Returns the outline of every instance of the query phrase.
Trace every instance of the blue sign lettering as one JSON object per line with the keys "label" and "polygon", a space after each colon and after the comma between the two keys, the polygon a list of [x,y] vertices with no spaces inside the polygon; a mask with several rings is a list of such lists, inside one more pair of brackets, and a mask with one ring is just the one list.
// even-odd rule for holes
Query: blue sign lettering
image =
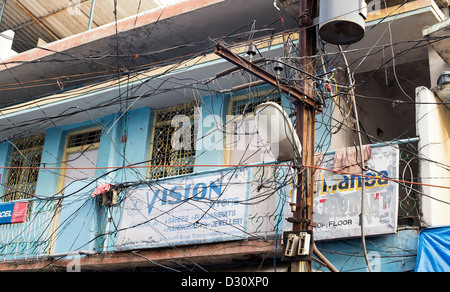
{"label": "blue sign lettering", "polygon": [[[193,199],[195,200],[200,201],[206,197],[208,187],[207,185],[203,183],[200,183],[196,185],[193,190]],[[201,189],[201,191],[198,190]]]}
{"label": "blue sign lettering", "polygon": [[161,190],[157,190],[154,195],[151,202],[149,202],[149,192],[146,193],[148,209],[148,215],[150,215],[152,211],[154,205],[156,201],[156,199],[160,191]]}
{"label": "blue sign lettering", "polygon": [[[171,189],[156,190],[152,196],[150,192],[146,192],[147,202],[148,215],[151,215],[156,203],[160,201],[160,206],[173,205],[181,203],[190,199],[200,201],[206,198],[210,200],[215,200],[222,195],[222,181],[218,182],[211,181],[209,185],[205,183],[197,183],[196,185],[176,186]],[[225,202],[217,201],[220,203],[233,203],[231,202]]]}
{"label": "blue sign lettering", "polygon": [[328,186],[325,177],[325,173],[322,174],[322,178],[320,182],[320,195],[324,195],[328,193],[333,194],[337,192],[347,192],[361,189],[363,182],[366,189],[371,189],[376,186],[379,187],[385,187],[389,185],[389,180],[383,179],[388,177],[388,172],[384,170],[377,173],[367,173],[363,179],[360,175],[343,175],[335,184]]}

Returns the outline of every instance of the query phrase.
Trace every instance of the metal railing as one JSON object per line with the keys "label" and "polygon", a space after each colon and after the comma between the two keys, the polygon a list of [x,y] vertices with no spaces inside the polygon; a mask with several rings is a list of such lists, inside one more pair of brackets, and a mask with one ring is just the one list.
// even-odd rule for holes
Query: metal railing
{"label": "metal railing", "polygon": [[45,200],[32,199],[10,202],[7,203],[14,203],[28,201],[29,205],[27,217],[26,221],[22,223],[0,225],[0,256],[2,261],[21,259],[30,259],[49,254],[53,245],[53,225],[57,208],[59,204],[59,200]]}

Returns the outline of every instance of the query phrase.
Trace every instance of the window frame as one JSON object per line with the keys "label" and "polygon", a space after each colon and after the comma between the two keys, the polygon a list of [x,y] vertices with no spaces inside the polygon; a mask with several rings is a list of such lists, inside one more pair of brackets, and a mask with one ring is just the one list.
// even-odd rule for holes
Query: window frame
{"label": "window frame", "polygon": [[[86,129],[83,130],[75,131],[67,133],[66,138],[65,136],[64,150],[62,158],[61,169],[59,175],[58,185],[57,190],[57,194],[63,194],[65,186],[64,185],[66,174],[66,169],[68,166],[68,162],[67,162],[69,154],[80,152],[87,150],[83,147],[88,146],[90,150],[98,150],[100,145],[100,141],[96,142],[92,144],[87,144],[79,146],[69,147],[69,141],[71,136],[77,135],[85,133],[97,131],[101,131],[101,127],[94,127]],[[97,165],[97,160],[96,163]]]}
{"label": "window frame", "polygon": [[[25,158],[21,155],[26,155],[33,151],[24,151],[38,147],[38,150],[40,150],[40,159],[39,163],[35,162],[37,168],[41,166],[46,136],[44,132],[43,134],[40,134],[24,138],[15,140],[9,154],[9,167],[11,167],[15,161],[14,157],[14,151],[19,151],[18,155],[23,158]],[[35,193],[39,177],[39,169],[34,170],[32,169],[21,169],[20,177],[23,177],[24,172],[26,172],[27,180],[28,181],[29,174],[33,171],[37,172],[36,173],[36,178],[34,182],[33,192],[28,194],[24,192],[18,195],[16,194],[10,196],[6,196],[9,189],[16,189],[17,184],[11,185],[9,184],[12,173],[15,169],[10,168],[6,173],[5,178],[2,197],[0,202],[12,202],[22,200],[27,200],[32,199]],[[15,146],[24,140],[39,140],[41,144],[26,148],[22,149],[16,149],[20,147]],[[33,166],[34,162],[30,162],[23,159],[18,162],[21,162],[23,167],[24,166],[28,167]],[[19,182],[23,183],[20,179]],[[28,186],[26,190],[29,190]],[[25,184],[28,185],[29,183]],[[23,184],[19,185],[22,186]]]}
{"label": "window frame", "polygon": [[[173,166],[171,171],[167,171],[165,166],[163,171],[159,171],[163,174],[155,177],[154,173],[156,168],[159,168],[154,163],[155,157],[154,159],[155,142],[157,127],[161,124],[167,123],[171,126],[171,121],[158,121],[158,114],[165,111],[171,112],[171,108],[173,112],[181,109],[185,110],[193,108],[194,111],[191,116],[189,116],[192,126],[194,126],[197,115],[195,108],[201,106],[196,100],[191,102],[185,103],[154,110],[154,114],[153,121],[151,139],[150,145],[149,162],[149,166],[147,176],[150,179],[161,179],[172,178],[177,176],[190,174],[194,173],[194,167],[196,159],[196,139],[197,133],[195,132],[196,128],[191,129],[191,141],[193,149],[189,150],[193,152],[189,159],[192,160],[188,167],[176,167],[176,170]],[[170,164],[163,164],[166,165],[176,165],[174,163],[176,159],[179,160],[187,158],[185,157],[179,157],[175,156],[170,158]],[[182,115],[184,113],[178,113],[173,116]],[[183,170],[183,168],[188,168],[188,171]],[[170,151],[172,152],[176,150]]]}

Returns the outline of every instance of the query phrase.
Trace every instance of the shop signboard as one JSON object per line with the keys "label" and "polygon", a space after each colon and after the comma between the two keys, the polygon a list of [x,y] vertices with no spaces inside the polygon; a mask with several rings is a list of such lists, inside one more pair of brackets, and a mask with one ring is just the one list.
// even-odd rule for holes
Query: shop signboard
{"label": "shop signboard", "polygon": [[28,205],[28,200],[27,202],[9,203],[4,203],[0,204],[0,224],[8,224],[21,223],[25,222],[27,213]]}
{"label": "shop signboard", "polygon": [[239,168],[230,170],[198,175],[191,175],[155,182],[150,185],[130,190],[126,195],[124,208],[115,244],[115,249],[119,250],[193,244],[244,239],[247,239],[248,211],[248,204],[245,203],[250,195],[252,170]]}
{"label": "shop signboard", "polygon": [[[314,231],[314,237],[315,241],[357,237],[361,236],[361,201],[362,187],[364,183],[364,202],[363,206],[364,214],[363,222],[365,235],[373,235],[390,234],[396,232],[399,200],[399,183],[388,179],[397,179],[399,171],[399,148],[386,146],[371,149],[371,157],[367,162],[367,170],[363,179],[359,173],[344,173],[322,170],[317,174],[317,187],[314,199],[314,222],[318,223]],[[334,170],[334,154],[323,156],[321,168]]]}

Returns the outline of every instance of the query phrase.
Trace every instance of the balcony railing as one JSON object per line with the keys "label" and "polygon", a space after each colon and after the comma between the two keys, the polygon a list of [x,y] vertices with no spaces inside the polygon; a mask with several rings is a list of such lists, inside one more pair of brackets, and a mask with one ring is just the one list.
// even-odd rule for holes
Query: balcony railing
{"label": "balcony railing", "polygon": [[0,225],[0,256],[2,260],[29,259],[35,258],[49,254],[51,250],[53,239],[53,224],[59,200],[45,200],[32,199],[1,203],[0,205],[5,204],[24,202],[28,201],[28,210],[25,222],[13,224],[4,224]]}

